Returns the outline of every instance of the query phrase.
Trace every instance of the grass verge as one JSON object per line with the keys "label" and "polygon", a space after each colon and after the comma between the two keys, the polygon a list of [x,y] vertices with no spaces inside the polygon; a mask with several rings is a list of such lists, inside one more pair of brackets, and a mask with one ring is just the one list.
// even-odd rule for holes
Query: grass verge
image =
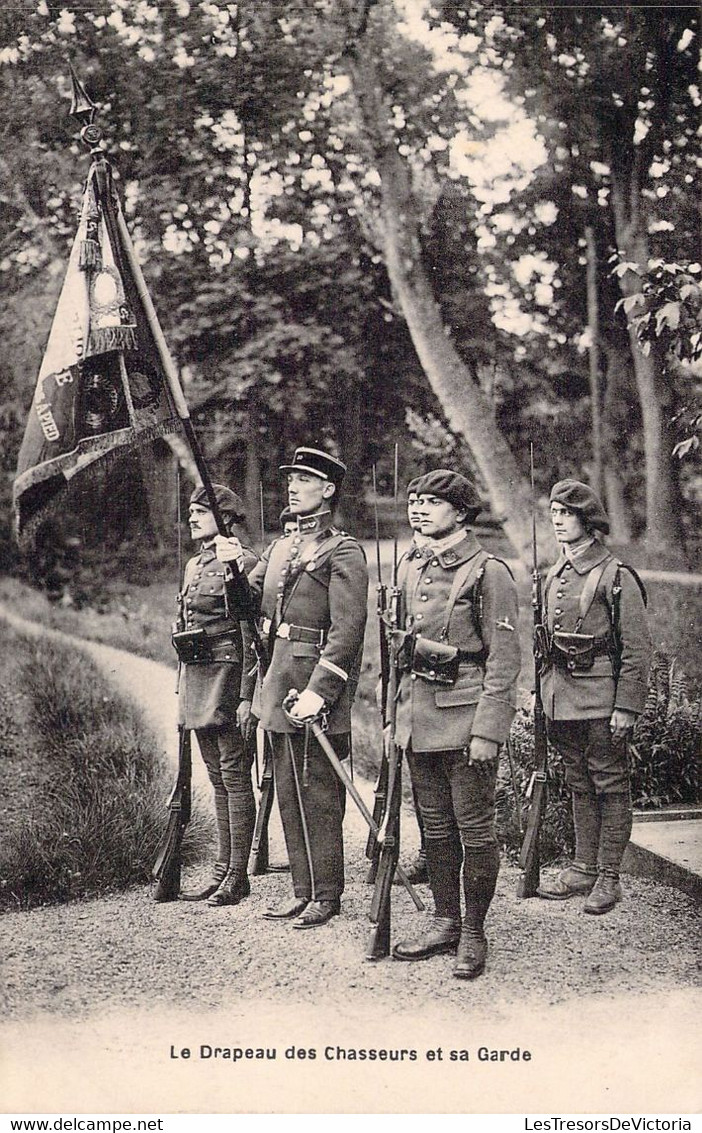
{"label": "grass verge", "polygon": [[[92,895],[148,881],[156,848],[166,823],[165,801],[172,777],[160,745],[137,707],[114,692],[100,672],[81,651],[44,640],[29,639],[5,627],[6,647],[0,657],[0,788],[8,800],[7,833],[0,848],[0,908],[16,909]],[[195,815],[189,831],[189,858],[199,853],[211,834],[203,819]]]}

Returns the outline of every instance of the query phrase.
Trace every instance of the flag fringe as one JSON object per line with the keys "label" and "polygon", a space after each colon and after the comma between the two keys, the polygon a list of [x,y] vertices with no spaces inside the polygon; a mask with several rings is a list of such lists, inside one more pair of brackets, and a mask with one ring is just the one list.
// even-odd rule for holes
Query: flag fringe
{"label": "flag fringe", "polygon": [[40,525],[58,512],[66,510],[65,491],[74,481],[76,472],[83,472],[82,468],[77,468],[71,476],[66,476],[63,465],[75,465],[76,455],[93,455],[88,466],[92,469],[99,468],[104,471],[134,447],[178,432],[182,426],[179,418],[168,421],[139,428],[132,427],[94,439],[87,444],[84,440],[76,449],[50,462],[28,470],[15,484],[15,498],[17,502],[28,488],[63,473],[65,480],[63,490],[45,504],[41,505],[35,513],[20,526],[21,506],[16,517],[16,534],[19,547],[25,552],[29,549]]}
{"label": "flag fringe", "polygon": [[90,356],[118,350],[137,350],[137,341],[135,328],[130,326],[114,326],[90,329],[87,355]]}

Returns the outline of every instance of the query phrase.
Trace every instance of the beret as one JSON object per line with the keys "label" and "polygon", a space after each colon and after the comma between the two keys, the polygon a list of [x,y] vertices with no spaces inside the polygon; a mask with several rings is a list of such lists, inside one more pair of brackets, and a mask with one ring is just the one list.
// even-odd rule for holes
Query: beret
{"label": "beret", "polygon": [[322,450],[306,447],[298,447],[295,452],[291,463],[280,466],[280,471],[286,472],[305,471],[333,483],[338,487],[340,486],[348,467],[341,461]]}
{"label": "beret", "polygon": [[584,522],[588,528],[601,531],[605,534],[609,533],[609,520],[602,503],[597,495],[589,485],[572,479],[565,479],[556,483],[551,490],[550,497],[550,503],[559,503],[582,516]]}
{"label": "beret", "polygon": [[[223,516],[236,519],[245,519],[245,506],[241,498],[233,491],[224,485],[212,483],[215,497]],[[190,497],[190,503],[209,507],[209,501],[204,486],[200,485],[194,489]]]}
{"label": "beret", "polygon": [[436,496],[449,502],[458,509],[472,513],[473,519],[483,507],[473,483],[461,474],[447,469],[436,469],[418,478],[415,483],[414,490],[418,495],[428,494]]}

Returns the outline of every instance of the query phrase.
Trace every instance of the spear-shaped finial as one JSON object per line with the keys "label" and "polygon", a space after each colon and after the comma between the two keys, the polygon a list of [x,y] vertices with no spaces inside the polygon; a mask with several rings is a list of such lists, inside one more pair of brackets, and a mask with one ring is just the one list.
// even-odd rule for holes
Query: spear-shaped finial
{"label": "spear-shaped finial", "polygon": [[78,78],[71,62],[69,60],[69,66],[72,88],[72,100],[70,114],[78,119],[82,123],[81,138],[85,145],[90,148],[91,153],[98,153],[102,152],[101,144],[103,136],[102,129],[93,122],[97,111],[97,106],[90,98],[85,88]]}

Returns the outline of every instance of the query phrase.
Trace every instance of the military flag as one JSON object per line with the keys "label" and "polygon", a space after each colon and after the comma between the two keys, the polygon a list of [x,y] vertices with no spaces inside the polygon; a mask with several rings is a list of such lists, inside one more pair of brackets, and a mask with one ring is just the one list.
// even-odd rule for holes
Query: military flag
{"label": "military flag", "polygon": [[26,543],[44,519],[65,501],[65,490],[84,472],[105,464],[130,446],[142,444],[180,428],[182,423],[172,385],[168,380],[154,330],[153,310],[129,238],[112,180],[110,165],[100,151],[90,168],[82,203],[80,220],[40,370],[20,452],[14,486],[14,500],[18,537]]}

